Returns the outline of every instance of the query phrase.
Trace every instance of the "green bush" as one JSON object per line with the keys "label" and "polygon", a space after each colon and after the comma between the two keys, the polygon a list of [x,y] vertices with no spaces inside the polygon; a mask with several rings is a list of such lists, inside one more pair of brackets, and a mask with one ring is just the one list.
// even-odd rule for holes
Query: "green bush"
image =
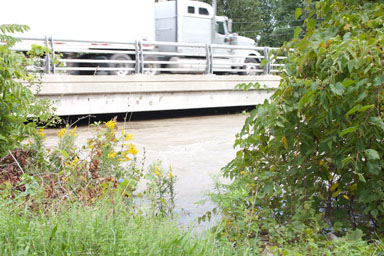
{"label": "green bush", "polygon": [[[366,238],[384,235],[384,124],[383,120],[384,106],[384,76],[383,69],[384,51],[384,1],[332,0],[323,0],[316,3],[316,11],[297,11],[296,16],[307,13],[305,34],[303,39],[295,39],[284,47],[294,49],[289,54],[280,85],[269,101],[257,107],[251,113],[234,144],[240,148],[235,159],[224,168],[224,175],[234,179],[233,184],[226,188],[216,200],[223,208],[223,214],[229,226],[227,230],[248,237],[255,233],[269,241],[280,243],[301,241],[311,239],[326,239],[321,235],[331,231],[340,236],[352,229],[362,230]],[[250,220],[234,232],[235,223],[240,220]],[[232,209],[246,209],[240,214]],[[316,19],[322,20],[318,29]],[[301,33],[297,28],[295,35]]]}
{"label": "green bush", "polygon": [[[34,83],[35,77],[32,72],[28,72],[27,67],[34,63],[34,57],[48,53],[40,47],[36,47],[28,54],[33,58],[27,58],[24,54],[15,52],[11,48],[19,41],[8,35],[17,32],[23,32],[29,29],[27,26],[15,25],[0,25],[0,41],[7,43],[0,45],[0,137],[0,157],[8,153],[8,151],[18,147],[20,142],[28,136],[36,132],[36,122],[26,122],[34,117],[44,122],[48,121],[51,117],[52,110],[47,100],[37,100],[31,91],[30,86]],[[21,83],[23,80],[26,84]]]}

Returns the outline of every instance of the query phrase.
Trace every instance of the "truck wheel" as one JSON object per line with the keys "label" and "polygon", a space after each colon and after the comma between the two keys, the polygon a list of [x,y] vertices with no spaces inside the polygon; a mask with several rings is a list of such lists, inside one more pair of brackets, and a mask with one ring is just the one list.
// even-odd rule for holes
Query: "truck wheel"
{"label": "truck wheel", "polygon": [[[111,63],[107,65],[111,68],[125,68],[130,69],[134,67],[133,63]],[[128,55],[124,54],[113,54],[115,55],[111,55],[110,60],[123,61],[130,61],[132,60]],[[134,73],[134,71],[130,70],[125,70],[121,69],[123,70],[115,70],[109,71],[109,74],[112,75],[123,76],[128,75]]]}
{"label": "truck wheel", "polygon": [[243,68],[245,71],[239,73],[242,75],[258,75],[259,73],[260,72],[256,71],[258,68],[257,64],[259,63],[256,59],[252,58],[247,58],[245,61],[245,66],[244,64]]}
{"label": "truck wheel", "polygon": [[150,62],[158,61],[158,59],[156,57],[152,56],[147,56],[145,57],[144,58],[144,69],[143,74],[146,75],[156,75],[160,73],[160,71],[156,70],[152,70],[154,69],[158,69],[160,68],[160,64],[154,63],[145,63],[149,61]]}

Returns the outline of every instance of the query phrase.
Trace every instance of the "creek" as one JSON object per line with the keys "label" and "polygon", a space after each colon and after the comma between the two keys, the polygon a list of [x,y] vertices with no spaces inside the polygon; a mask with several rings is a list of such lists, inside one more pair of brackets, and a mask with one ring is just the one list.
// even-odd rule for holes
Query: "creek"
{"label": "creek", "polygon": [[[247,115],[239,114],[222,114],[218,115],[158,119],[124,122],[118,122],[118,128],[124,128],[134,136],[132,141],[139,149],[138,160],[142,159],[145,151],[145,166],[150,165],[153,161],[160,160],[166,169],[171,164],[173,173],[178,178],[175,185],[176,197],[175,213],[179,216],[179,223],[183,226],[188,226],[193,220],[214,208],[214,204],[208,200],[202,205],[196,202],[207,199],[207,193],[214,189],[214,177],[220,175],[220,169],[235,157],[236,151],[233,147],[236,133],[240,132]],[[88,126],[79,126],[76,131],[79,135],[76,143],[83,145],[92,134],[92,128]],[[49,146],[57,143],[56,129],[48,129],[46,133],[48,138],[46,142]],[[205,223],[204,228],[211,224]]]}

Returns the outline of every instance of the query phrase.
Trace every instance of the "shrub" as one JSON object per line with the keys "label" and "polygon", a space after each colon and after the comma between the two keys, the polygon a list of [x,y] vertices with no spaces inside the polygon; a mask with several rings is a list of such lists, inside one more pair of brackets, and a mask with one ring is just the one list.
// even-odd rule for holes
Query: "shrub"
{"label": "shrub", "polygon": [[[8,151],[18,147],[21,141],[30,135],[36,133],[36,122],[27,122],[32,117],[46,123],[51,117],[53,111],[48,101],[44,100],[37,100],[29,88],[35,82],[35,76],[27,70],[27,66],[32,65],[34,57],[48,53],[40,47],[36,47],[28,54],[33,58],[27,58],[23,53],[17,53],[11,49],[18,40],[7,35],[16,32],[23,32],[29,29],[27,26],[17,25],[0,25],[0,41],[7,43],[0,45],[0,137],[0,157],[8,153]],[[21,81],[25,81],[24,85]]]}
{"label": "shrub", "polygon": [[[280,85],[269,101],[257,107],[250,113],[241,132],[237,136],[235,145],[240,147],[235,159],[224,168],[224,175],[234,179],[234,183],[226,191],[226,196],[217,198],[223,209],[224,218],[228,219],[231,227],[239,219],[251,218],[248,223],[252,223],[254,232],[278,243],[299,241],[305,239],[325,239],[320,235],[331,231],[339,235],[345,234],[349,229],[361,229],[367,237],[384,236],[384,131],[383,112],[384,80],[383,67],[384,29],[383,25],[384,1],[323,0],[316,3],[317,12],[310,12],[305,20],[306,30],[303,39],[295,39],[284,47],[293,49],[289,55]],[[232,214],[230,205],[234,207],[241,206],[247,209],[242,216]],[[322,20],[320,26],[316,29],[316,19]],[[233,193],[244,191],[240,196],[233,197]],[[246,230],[247,226],[243,225],[238,233]],[[297,10],[297,16],[301,15],[301,10]],[[250,235],[252,231],[243,233]]]}

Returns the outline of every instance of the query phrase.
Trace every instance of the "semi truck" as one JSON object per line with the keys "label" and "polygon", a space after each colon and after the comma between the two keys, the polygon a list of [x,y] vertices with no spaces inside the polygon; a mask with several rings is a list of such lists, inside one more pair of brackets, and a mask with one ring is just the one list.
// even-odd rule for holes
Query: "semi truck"
{"label": "semi truck", "polygon": [[[215,11],[210,5],[199,1],[181,0],[172,1],[136,0],[111,0],[107,2],[96,0],[68,0],[64,1],[52,0],[13,0],[4,2],[2,7],[4,11],[0,17],[0,24],[25,24],[31,28],[28,32],[14,35],[22,38],[22,41],[15,46],[15,50],[26,52],[30,49],[32,44],[41,42],[41,38],[45,38],[45,43],[50,45],[54,51],[60,53],[64,63],[73,69],[72,74],[88,74],[86,66],[101,67],[99,74],[126,75],[134,73],[137,63],[137,42],[144,42],[140,46],[144,52],[158,52],[155,54],[145,54],[144,61],[149,74],[158,74],[161,65],[177,72],[186,67],[197,67],[187,72],[205,72],[201,64],[207,56],[207,50],[211,50],[212,63],[222,69],[231,70],[243,74],[254,74],[260,53],[253,49],[255,41],[232,32],[232,21],[224,16],[216,16]],[[191,44],[206,44],[207,48],[191,47]],[[162,42],[159,46],[150,42]]]}

